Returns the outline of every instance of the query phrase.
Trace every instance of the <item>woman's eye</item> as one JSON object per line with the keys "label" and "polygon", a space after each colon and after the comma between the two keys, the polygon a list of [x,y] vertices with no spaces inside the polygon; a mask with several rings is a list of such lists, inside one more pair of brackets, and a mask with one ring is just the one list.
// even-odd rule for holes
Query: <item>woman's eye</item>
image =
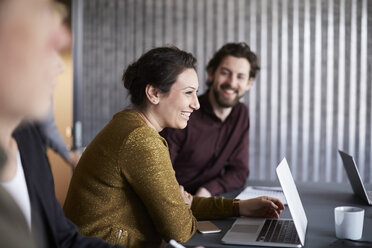
{"label": "woman's eye", "polygon": [[186,92],[187,95],[191,95],[192,93],[192,91],[190,91]]}

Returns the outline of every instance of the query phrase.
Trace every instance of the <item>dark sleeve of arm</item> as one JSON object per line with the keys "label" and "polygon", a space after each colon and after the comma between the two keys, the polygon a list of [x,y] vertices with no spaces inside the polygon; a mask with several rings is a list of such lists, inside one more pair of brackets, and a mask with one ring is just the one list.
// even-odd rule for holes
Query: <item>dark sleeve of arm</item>
{"label": "dark sleeve of arm", "polygon": [[249,174],[248,159],[249,137],[249,122],[244,130],[240,141],[238,145],[229,159],[229,163],[225,169],[225,173],[217,177],[206,183],[203,187],[207,189],[212,195],[216,195],[236,189],[243,187],[245,184]]}
{"label": "dark sleeve of arm", "polygon": [[174,164],[180,151],[182,146],[183,146],[186,136],[187,130],[187,126],[186,128],[181,130],[179,129],[166,128],[160,133],[162,137],[164,137],[167,141],[171,159],[172,163],[173,164]]}

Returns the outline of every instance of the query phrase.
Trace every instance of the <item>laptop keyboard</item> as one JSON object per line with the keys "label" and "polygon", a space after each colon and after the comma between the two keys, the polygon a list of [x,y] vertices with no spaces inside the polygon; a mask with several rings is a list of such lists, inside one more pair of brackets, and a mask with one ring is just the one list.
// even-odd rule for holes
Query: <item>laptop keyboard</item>
{"label": "laptop keyboard", "polygon": [[295,226],[293,220],[283,220],[267,219],[265,222],[263,227],[256,241],[261,242],[270,242],[281,243],[296,244],[300,244],[300,240],[299,240]]}

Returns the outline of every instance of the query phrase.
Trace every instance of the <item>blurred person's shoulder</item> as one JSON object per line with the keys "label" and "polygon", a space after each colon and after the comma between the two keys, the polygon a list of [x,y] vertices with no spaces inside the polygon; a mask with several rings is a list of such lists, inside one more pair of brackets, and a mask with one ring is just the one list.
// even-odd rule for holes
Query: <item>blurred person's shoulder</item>
{"label": "blurred person's shoulder", "polygon": [[31,122],[24,122],[19,125],[13,133],[13,135],[16,139],[17,141],[22,140],[34,143],[38,143],[43,144],[42,139],[39,128],[38,129],[38,124]]}
{"label": "blurred person's shoulder", "polygon": [[11,248],[19,248],[28,247],[32,248],[36,247],[34,238],[32,236],[28,228],[28,226],[23,214],[18,206],[11,196],[0,186],[0,240],[0,244],[6,244],[6,247]]}

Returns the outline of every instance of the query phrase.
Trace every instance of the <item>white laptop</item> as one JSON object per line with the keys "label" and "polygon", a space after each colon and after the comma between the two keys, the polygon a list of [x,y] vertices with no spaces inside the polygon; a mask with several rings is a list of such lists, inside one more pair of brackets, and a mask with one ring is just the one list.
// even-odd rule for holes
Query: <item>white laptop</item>
{"label": "white laptop", "polygon": [[357,166],[353,158],[353,157],[346,153],[339,150],[339,153],[341,156],[346,173],[348,177],[354,193],[364,200],[370,205],[372,205],[372,191],[367,191],[360,176]]}
{"label": "white laptop", "polygon": [[264,246],[277,247],[302,247],[305,243],[305,237],[307,226],[307,218],[299,195],[287,162],[285,158],[284,158],[275,170],[277,174],[291,213],[293,219],[278,219],[252,218],[238,218],[234,223],[229,231],[225,235],[222,240],[222,243],[227,244]]}

